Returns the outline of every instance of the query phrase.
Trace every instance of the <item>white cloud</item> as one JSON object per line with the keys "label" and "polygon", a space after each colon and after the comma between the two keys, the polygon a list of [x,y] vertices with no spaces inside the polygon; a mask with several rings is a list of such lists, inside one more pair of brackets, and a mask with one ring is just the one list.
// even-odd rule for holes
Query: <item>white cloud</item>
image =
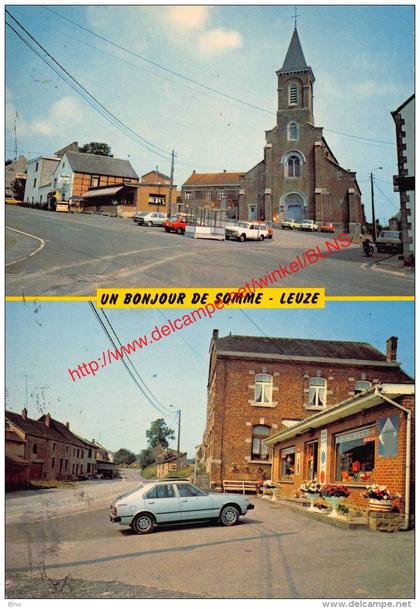
{"label": "white cloud", "polygon": [[205,6],[171,6],[166,9],[170,21],[179,28],[193,30],[198,29],[202,29],[206,23],[209,17],[210,11],[209,7]]}
{"label": "white cloud", "polygon": [[396,87],[389,83],[380,83],[373,80],[366,80],[355,84],[353,88],[355,93],[361,97],[368,97],[376,95],[386,95],[391,94],[396,92]]}
{"label": "white cloud", "polygon": [[43,135],[53,135],[57,130],[68,126],[69,124],[74,125],[83,121],[83,112],[81,104],[78,99],[71,96],[67,96],[60,99],[54,103],[44,117],[35,118],[28,125],[28,130],[33,133]]}
{"label": "white cloud", "polygon": [[217,29],[211,30],[204,33],[199,37],[197,44],[200,52],[206,55],[214,55],[222,53],[226,51],[236,49],[242,47],[242,38],[239,32],[232,30],[224,30],[222,27]]}

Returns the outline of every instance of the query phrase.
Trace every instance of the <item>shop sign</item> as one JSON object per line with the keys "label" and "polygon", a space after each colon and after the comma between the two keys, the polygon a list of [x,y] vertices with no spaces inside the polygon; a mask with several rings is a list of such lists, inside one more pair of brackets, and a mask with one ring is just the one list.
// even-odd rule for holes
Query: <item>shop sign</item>
{"label": "shop sign", "polygon": [[[373,435],[375,432],[374,428],[370,427],[368,428],[361,429],[347,433],[340,434],[336,436],[336,442],[337,444],[354,441],[354,440],[363,439],[363,440],[368,437]],[[371,441],[370,439],[365,441]]]}

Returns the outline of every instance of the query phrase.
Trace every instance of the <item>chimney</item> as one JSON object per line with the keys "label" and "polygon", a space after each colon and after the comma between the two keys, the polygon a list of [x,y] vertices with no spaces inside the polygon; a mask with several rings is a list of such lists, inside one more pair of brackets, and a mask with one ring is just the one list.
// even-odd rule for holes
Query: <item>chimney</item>
{"label": "chimney", "polygon": [[49,413],[48,412],[45,416],[44,422],[47,427],[50,427],[51,425],[51,418]]}
{"label": "chimney", "polygon": [[24,407],[21,413],[22,419],[26,420],[27,418],[27,409],[25,408]]}
{"label": "chimney", "polygon": [[223,173],[226,173],[228,171],[225,169],[223,169]]}
{"label": "chimney", "polygon": [[66,428],[70,430],[70,423],[68,422],[65,423]]}
{"label": "chimney", "polygon": [[386,344],[386,358],[388,362],[395,362],[397,358],[397,353],[398,337],[392,336],[387,339]]}
{"label": "chimney", "polygon": [[212,338],[213,340],[217,340],[219,337],[219,331],[218,329],[214,329],[213,331]]}

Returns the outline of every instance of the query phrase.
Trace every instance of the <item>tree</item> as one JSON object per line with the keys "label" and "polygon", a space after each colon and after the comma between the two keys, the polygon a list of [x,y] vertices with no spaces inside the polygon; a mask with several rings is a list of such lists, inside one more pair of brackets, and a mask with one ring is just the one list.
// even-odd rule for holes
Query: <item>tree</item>
{"label": "tree", "polygon": [[152,422],[150,429],[146,431],[146,436],[148,440],[148,444],[149,448],[153,448],[159,445],[163,446],[166,449],[169,445],[168,439],[174,439],[175,435],[174,430],[168,428],[163,418],[160,418]]}
{"label": "tree", "polygon": [[130,465],[136,461],[136,457],[134,453],[125,448],[120,449],[114,453],[114,461],[117,465],[124,464]]}
{"label": "tree", "polygon": [[151,464],[155,462],[155,459],[152,452],[151,448],[146,448],[141,451],[139,455],[139,464],[142,469]]}
{"label": "tree", "polygon": [[14,196],[17,200],[22,201],[23,202],[25,189],[26,179],[18,178],[16,178],[13,182],[11,186]]}
{"label": "tree", "polygon": [[91,142],[86,144],[79,148],[79,151],[83,153],[88,153],[103,156],[113,157],[110,146],[108,144],[101,142]]}

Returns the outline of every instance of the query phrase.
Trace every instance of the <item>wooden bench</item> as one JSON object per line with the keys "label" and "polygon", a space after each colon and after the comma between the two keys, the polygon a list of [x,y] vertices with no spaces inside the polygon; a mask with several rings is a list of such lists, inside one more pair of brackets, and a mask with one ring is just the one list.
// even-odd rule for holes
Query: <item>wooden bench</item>
{"label": "wooden bench", "polygon": [[258,487],[258,481],[242,480],[223,480],[223,491],[241,491],[243,495],[247,492],[257,493]]}

